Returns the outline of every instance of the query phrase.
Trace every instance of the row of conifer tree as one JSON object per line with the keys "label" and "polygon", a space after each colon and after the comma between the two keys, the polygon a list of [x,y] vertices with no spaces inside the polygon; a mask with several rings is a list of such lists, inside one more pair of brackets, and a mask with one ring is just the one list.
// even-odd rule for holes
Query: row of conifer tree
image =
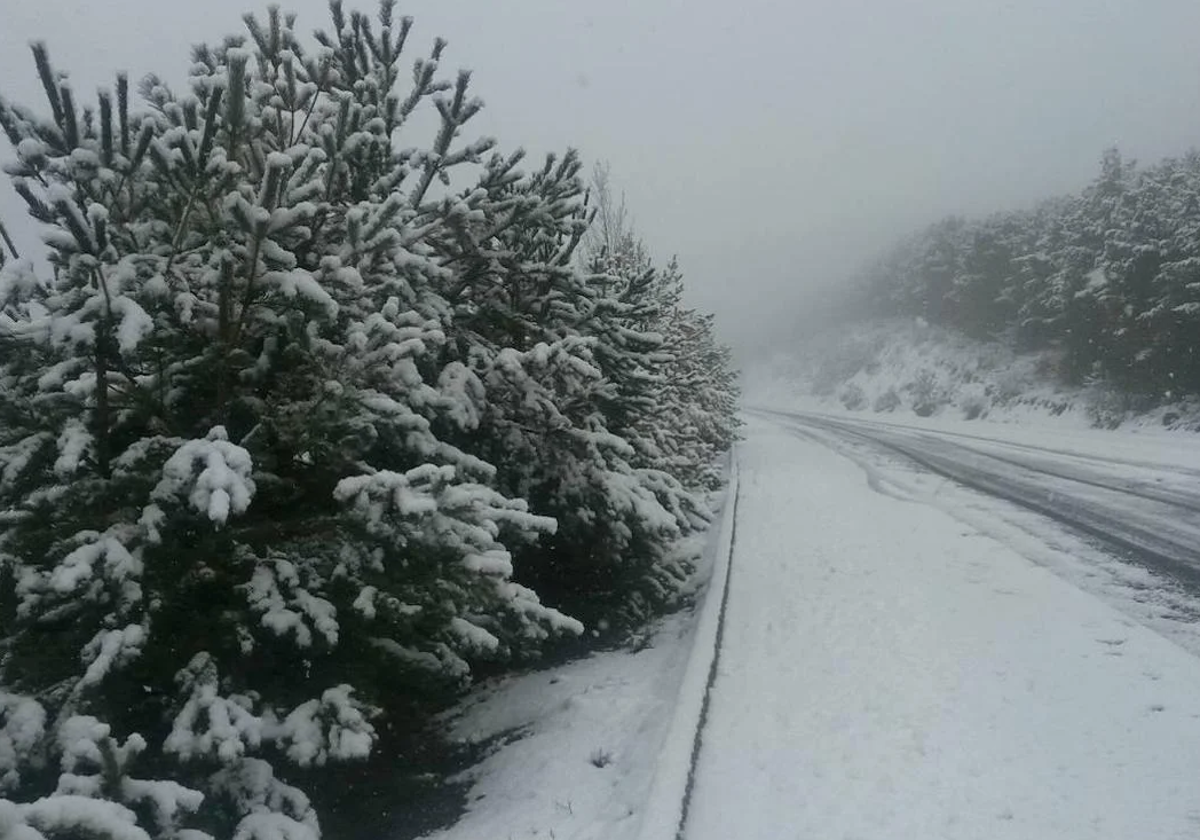
{"label": "row of conifer tree", "polygon": [[1103,155],[1099,176],[1080,193],[1046,201],[1029,210],[1003,213],[980,219],[948,218],[905,240],[862,277],[878,313],[901,311],[981,337],[1004,337],[1023,349],[1054,348],[1061,351],[1063,375],[1071,382],[1102,381],[1148,401],[1200,393],[1200,178],[1200,151],[1140,167],[1113,149]]}
{"label": "row of conifer tree", "polygon": [[[413,59],[410,21],[384,0],[377,14],[348,13],[334,0],[331,29],[302,38],[291,15],[246,16],[244,33],[195,50],[182,91],[152,75],[134,91],[125,77],[84,102],[37,44],[33,59],[46,99],[36,107],[0,100],[0,127],[13,146],[7,172],[43,233],[49,261],[18,253],[9,235],[0,239],[0,836],[39,840],[67,837],[295,840],[319,836],[318,814],[296,778],[319,779],[342,762],[365,760],[412,709],[461,688],[484,663],[522,662],[564,637],[629,629],[674,603],[691,572],[736,425],[736,377],[710,317],[685,305],[678,265],[654,266],[601,174],[591,190],[574,151],[533,163],[470,131],[481,102],[470,94],[468,73],[445,76],[442,40]],[[409,125],[425,110],[437,125],[428,138]]]}

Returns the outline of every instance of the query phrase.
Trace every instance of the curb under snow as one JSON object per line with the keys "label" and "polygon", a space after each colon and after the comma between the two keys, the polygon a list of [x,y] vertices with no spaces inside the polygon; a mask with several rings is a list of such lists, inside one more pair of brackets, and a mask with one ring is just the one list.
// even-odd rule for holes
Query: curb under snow
{"label": "curb under snow", "polygon": [[723,620],[736,526],[736,513],[739,485],[739,469],[735,449],[733,453],[730,479],[723,503],[711,576],[704,593],[692,649],[681,684],[675,710],[656,767],[637,836],[638,840],[675,840],[682,838],[687,804],[690,798],[705,715],[719,652],[720,631]]}

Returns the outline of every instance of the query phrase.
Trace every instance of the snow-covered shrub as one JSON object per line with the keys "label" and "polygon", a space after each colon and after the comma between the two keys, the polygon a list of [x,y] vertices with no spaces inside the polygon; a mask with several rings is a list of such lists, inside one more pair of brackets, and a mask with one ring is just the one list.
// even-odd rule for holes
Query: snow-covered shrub
{"label": "snow-covered shrub", "polygon": [[851,335],[842,337],[826,348],[822,354],[812,380],[812,392],[817,396],[832,396],[841,385],[875,360],[881,348],[880,343],[867,336]]}
{"label": "snow-covered shrub", "polygon": [[902,403],[900,396],[894,387],[889,386],[886,390],[879,394],[872,405],[872,410],[877,413],[892,412],[899,408]]}
{"label": "snow-covered shrub", "polygon": [[[668,601],[690,568],[683,538],[705,522],[709,461],[733,439],[732,373],[703,316],[688,315],[664,296],[663,280],[579,270],[571,256],[589,222],[577,157],[572,152],[525,173],[521,154],[495,154],[493,140],[462,138],[481,103],[468,94],[469,75],[441,78],[441,40],[411,68],[402,56],[411,24],[384,1],[375,20],[332,4],[333,28],[307,45],[279,10],[247,20],[249,34],[195,49],[186,88],[178,93],[150,76],[137,106],[124,78],[86,109],[36,46],[49,115],[0,100],[0,126],[17,152],[9,170],[50,246],[51,279],[19,259],[0,267],[0,683],[23,693],[0,695],[0,780],[5,830],[56,836],[184,837],[184,824],[232,838],[313,838],[319,831],[311,803],[285,777],[367,757],[388,728],[378,722],[408,700],[464,686],[477,662],[535,656],[547,640],[582,632],[582,623],[541,598],[635,616]],[[411,115],[428,103],[440,124],[433,139],[413,136]],[[695,375],[709,365],[706,376],[666,390],[667,370]],[[168,779],[135,780],[135,759]],[[659,436],[656,417],[687,423]],[[537,592],[539,580],[571,584]]]}
{"label": "snow-covered shrub", "polygon": [[960,388],[957,397],[957,406],[962,412],[965,420],[975,420],[986,416],[990,408],[990,398],[985,387],[978,383],[972,383]]}
{"label": "snow-covered shrub", "polygon": [[995,377],[993,392],[994,398],[997,403],[1002,405],[1014,402],[1031,392],[1034,388],[1036,380],[1025,367],[1015,365],[1002,371]]}
{"label": "snow-covered shrub", "polygon": [[843,386],[839,393],[839,400],[844,408],[848,410],[855,411],[861,410],[866,406],[867,400],[866,394],[860,386],[852,382]]}
{"label": "snow-covered shrub", "polygon": [[907,386],[910,395],[912,411],[919,416],[924,417],[930,416],[947,403],[948,399],[944,389],[933,371],[927,368],[919,370],[914,378]]}
{"label": "snow-covered shrub", "polygon": [[1091,378],[1086,385],[1084,393],[1084,403],[1085,411],[1091,425],[1097,428],[1108,429],[1117,429],[1130,415],[1130,396],[1101,379]]}

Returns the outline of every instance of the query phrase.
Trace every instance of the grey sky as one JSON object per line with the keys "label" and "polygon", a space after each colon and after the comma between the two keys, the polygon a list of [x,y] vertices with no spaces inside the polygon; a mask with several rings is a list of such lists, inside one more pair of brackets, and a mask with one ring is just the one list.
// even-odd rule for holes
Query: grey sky
{"label": "grey sky", "polygon": [[[679,254],[695,304],[717,313],[723,334],[746,350],[798,319],[813,289],[836,278],[897,236],[949,212],[979,212],[1021,205],[1084,184],[1093,174],[1102,148],[1117,142],[1126,154],[1146,160],[1182,152],[1200,140],[1200,4],[1193,0],[743,0],[734,4],[697,0],[421,0],[400,4],[400,12],[416,16],[413,45],[424,49],[435,34],[450,40],[445,64],[475,69],[475,92],[488,103],[476,129],[537,153],[577,145],[589,159],[607,158],[649,245],[660,257]],[[26,44],[45,36],[59,67],[70,71],[82,95],[124,68],[135,78],[150,70],[181,79],[190,44],[240,29],[240,12],[265,8],[248,0],[115,0],[105,3],[62,0],[5,0],[0,24],[0,91],[24,102],[40,98]],[[325,4],[319,0],[284,0],[306,31],[326,24]],[[11,219],[16,201],[4,192],[0,212]]]}

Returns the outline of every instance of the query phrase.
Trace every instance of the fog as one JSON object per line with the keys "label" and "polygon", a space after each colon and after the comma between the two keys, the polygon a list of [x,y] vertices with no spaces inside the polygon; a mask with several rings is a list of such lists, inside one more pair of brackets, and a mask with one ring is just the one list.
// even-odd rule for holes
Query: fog
{"label": "fog", "polygon": [[[424,50],[436,34],[451,41],[443,66],[475,69],[474,91],[488,103],[474,128],[539,154],[575,145],[590,160],[607,159],[645,241],[659,257],[680,256],[694,304],[717,313],[722,334],[744,355],[786,335],[836,282],[892,239],[948,213],[980,213],[1020,206],[1087,183],[1106,145],[1145,161],[1185,151],[1200,138],[1200,3],[1190,0],[1023,0],[965,3],[960,0],[743,0],[738,4],[674,0],[610,0],[606,2],[423,0],[399,5],[417,20],[410,46]],[[152,70],[174,80],[186,73],[189,45],[239,30],[241,12],[261,9],[244,0],[117,0],[107,4],[44,0],[6,3],[0,35],[0,90],[15,101],[42,103],[27,43],[45,37],[58,67],[69,72],[82,96],[123,68],[135,79]],[[327,25],[324,4],[317,0],[290,0],[304,32]],[[0,214],[9,221],[24,212],[7,188],[0,198]],[[28,246],[28,227],[17,230]]]}

